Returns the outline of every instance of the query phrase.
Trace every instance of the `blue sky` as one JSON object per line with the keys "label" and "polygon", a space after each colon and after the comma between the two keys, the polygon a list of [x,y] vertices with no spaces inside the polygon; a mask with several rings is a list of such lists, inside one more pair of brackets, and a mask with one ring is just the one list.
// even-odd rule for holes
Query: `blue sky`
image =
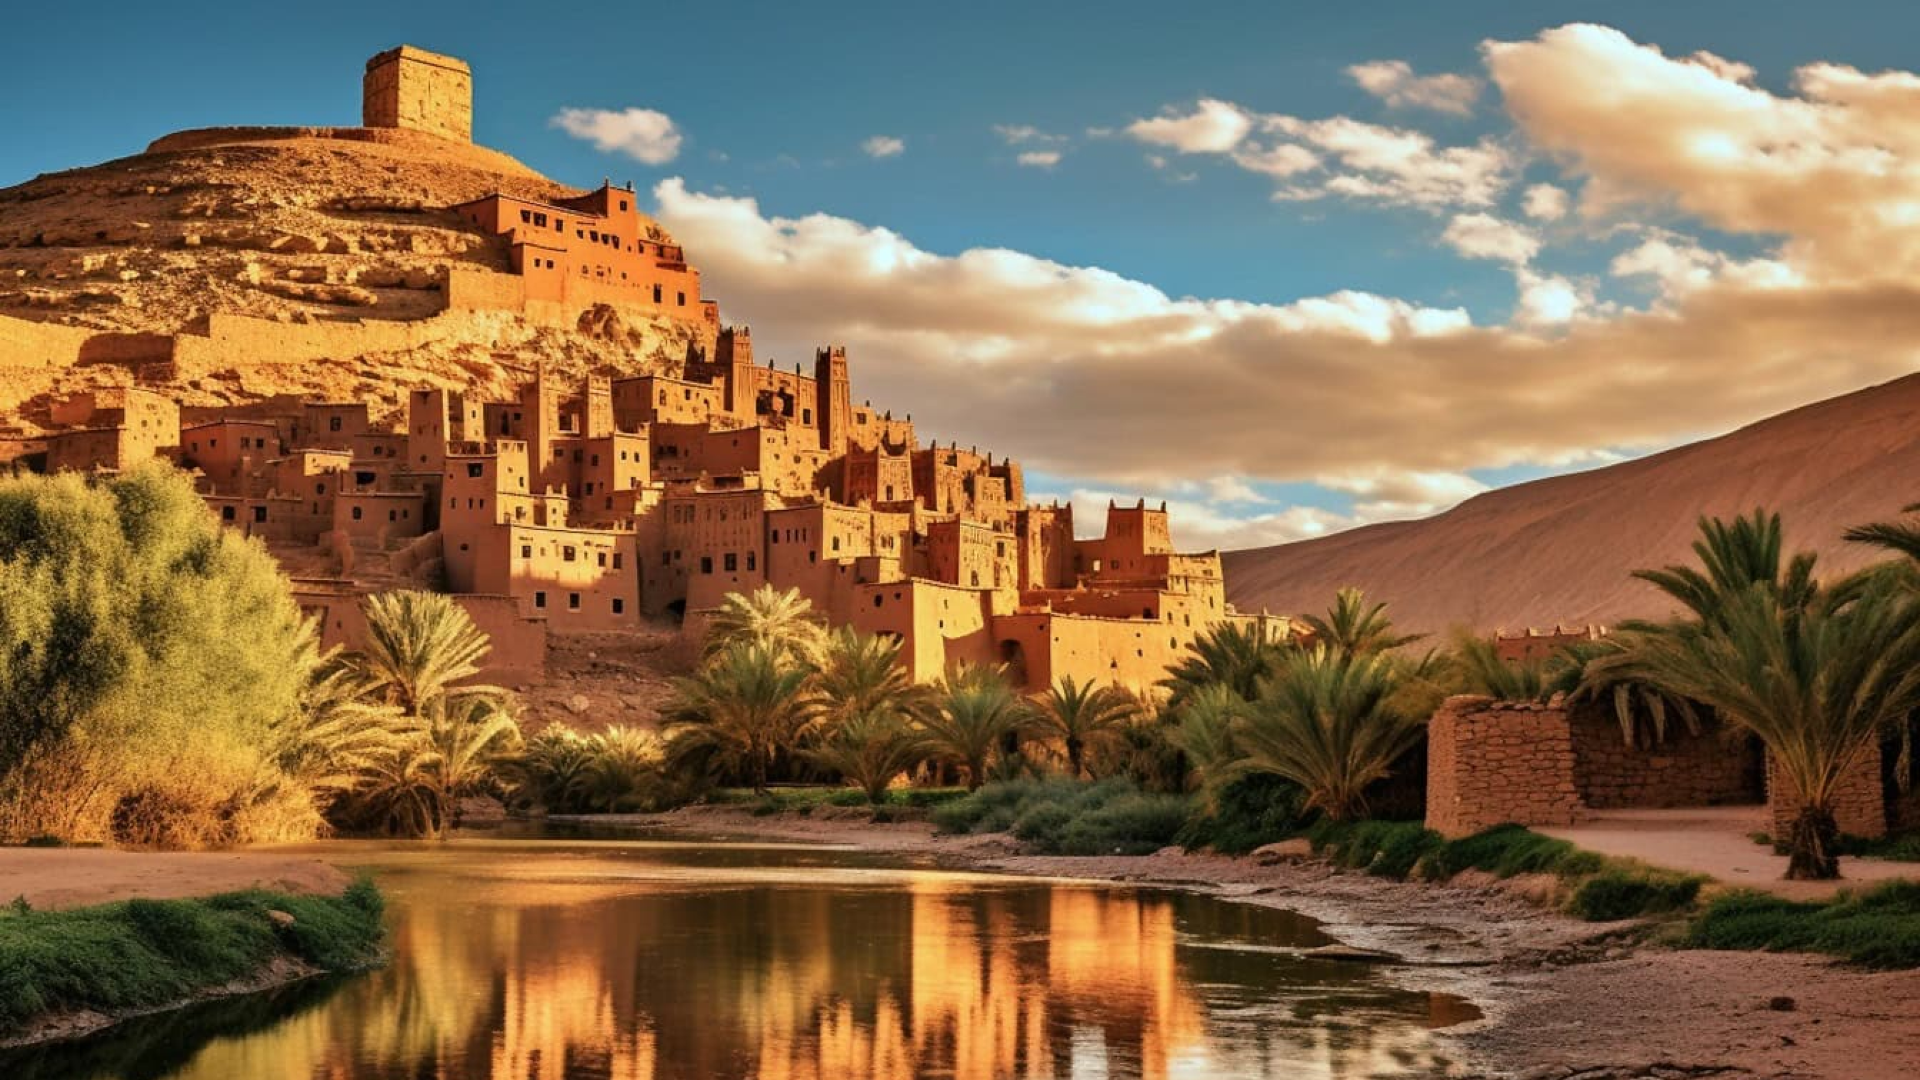
{"label": "blue sky", "polygon": [[[676,177],[703,213],[749,205],[763,222],[821,216],[891,233],[933,256],[1000,247],[1067,268],[1096,268],[1166,295],[1280,307],[1350,289],[1423,309],[1464,312],[1475,328],[1512,325],[1523,279],[1509,260],[1465,256],[1441,236],[1460,213],[1480,213],[1530,229],[1544,241],[1525,271],[1579,285],[1585,318],[1605,319],[1679,300],[1667,278],[1608,272],[1615,258],[1668,229],[1722,261],[1776,255],[1795,238],[1791,225],[1700,210],[1697,190],[1658,191],[1657,169],[1602,176],[1607,150],[1517,113],[1511,104],[1549,91],[1493,77],[1480,43],[1529,40],[1564,24],[1593,20],[1673,59],[1703,50],[1752,66],[1747,88],[1792,106],[1799,67],[1825,60],[1872,72],[1909,65],[1920,17],[1914,5],[1721,3],[1222,4],[1191,12],[1166,3],[613,6],[554,16],[529,5],[333,3],[322,5],[42,5],[10,15],[17,50],[0,74],[10,136],[0,143],[0,184],[136,152],[172,129],[220,124],[354,123],[361,63],[373,52],[403,41],[464,57],[476,72],[475,137],[563,181],[633,180],[644,191]],[[1195,458],[1191,475],[1113,464],[981,423],[953,404],[898,403],[953,422],[956,434],[1038,459],[1036,487],[1063,494],[1126,490],[1194,500],[1222,519],[1225,542],[1285,538],[1285,528],[1235,532],[1230,523],[1301,505],[1333,514],[1321,527],[1351,524],[1367,493],[1323,482],[1327,472],[1443,473],[1493,485],[1598,462],[1725,427],[1808,392],[1798,383],[1701,410],[1698,418],[1591,431],[1575,444],[1538,443],[1466,454],[1324,460],[1322,431],[1306,468],[1261,464],[1304,456],[1289,440]],[[1249,115],[1347,119],[1425,136],[1442,148],[1494,143],[1509,154],[1496,195],[1484,203],[1325,196],[1275,201],[1275,180],[1211,152],[1188,153],[1127,134],[1136,120],[1190,112],[1203,98],[1229,102]],[[551,123],[561,108],[655,110],[669,117],[681,139],[674,159],[653,165],[598,149]],[[1483,88],[1467,113],[1393,105],[1358,85],[1351,66],[1398,60],[1419,76],[1457,72]],[[1580,217],[1581,230],[1528,221],[1519,207],[1529,185],[1550,182],[1578,200],[1596,177],[1636,188],[1632,212]],[[781,312],[786,302],[689,243],[731,318]],[[908,363],[904,326],[883,326],[865,350],[860,317],[814,329],[846,332],[859,363]],[[861,149],[875,135],[901,140],[899,153],[877,159]],[[1378,512],[1433,510],[1441,500],[1385,500]],[[1056,137],[1013,142],[997,128],[1016,124]],[[1057,151],[1053,167],[1020,166],[1019,153]],[[1515,401],[1562,401],[1567,389],[1518,392]],[[1355,408],[1354,423],[1391,424],[1396,417]],[[905,390],[912,380],[891,372],[878,385]],[[1558,63],[1605,57],[1571,50]]]}

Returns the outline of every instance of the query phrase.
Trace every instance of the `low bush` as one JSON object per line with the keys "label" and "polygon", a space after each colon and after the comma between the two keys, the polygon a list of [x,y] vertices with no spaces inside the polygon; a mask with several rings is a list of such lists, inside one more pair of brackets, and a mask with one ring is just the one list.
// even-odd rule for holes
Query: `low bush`
{"label": "low bush", "polygon": [[1794,902],[1770,894],[1742,890],[1713,899],[1689,927],[1686,943],[1702,948],[1731,950],[1752,949],[1819,952],[1834,955],[1869,968],[1896,969],[1920,967],[1920,882],[1888,882],[1864,891],[1846,892],[1827,902]]}
{"label": "low bush", "polygon": [[931,816],[938,830],[949,833],[1008,832],[1048,854],[1144,854],[1175,843],[1191,814],[1191,800],[1185,796],[1143,792],[1130,780],[1119,776],[1090,784],[1056,777],[1044,779],[1022,778],[986,785],[969,796],[937,806]]}
{"label": "low bush", "polygon": [[1305,807],[1306,795],[1297,783],[1269,774],[1248,774],[1223,785],[1215,795],[1210,809],[1194,817],[1182,831],[1179,842],[1190,848],[1208,847],[1226,854],[1243,854],[1262,846],[1296,836],[1312,815]]}
{"label": "low bush", "polygon": [[[328,970],[365,965],[377,959],[383,931],[381,894],[369,883],[360,882],[338,897],[295,896],[256,889],[201,899],[137,900],[59,911],[9,910],[0,914],[0,1038],[40,1013],[86,1009],[106,1012],[171,1004],[202,990],[251,975],[277,955],[287,955]],[[279,926],[269,912],[292,914],[292,924]]]}

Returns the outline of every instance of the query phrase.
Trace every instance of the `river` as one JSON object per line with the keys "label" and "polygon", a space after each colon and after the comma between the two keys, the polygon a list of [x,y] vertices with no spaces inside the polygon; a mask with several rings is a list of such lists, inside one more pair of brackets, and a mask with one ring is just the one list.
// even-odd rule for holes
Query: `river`
{"label": "river", "polygon": [[237,1080],[403,1078],[446,1080],[661,1080],[1057,1077],[1334,1078],[1445,1073],[1432,1031],[1478,1015],[1453,996],[1397,989],[1373,967],[1299,955],[1330,940],[1311,920],[1288,912],[1179,891],[954,872],[829,847],[630,839],[530,839],[477,835],[438,844],[340,841],[303,848],[373,875],[389,899],[392,959],[385,967],[133,1021],[88,1040],[0,1059],[8,1080]]}

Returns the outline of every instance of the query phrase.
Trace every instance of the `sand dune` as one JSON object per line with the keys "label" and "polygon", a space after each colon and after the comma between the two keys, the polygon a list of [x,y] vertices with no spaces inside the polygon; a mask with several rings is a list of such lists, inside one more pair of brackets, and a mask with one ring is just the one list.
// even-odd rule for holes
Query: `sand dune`
{"label": "sand dune", "polygon": [[1816,549],[1828,571],[1855,568],[1879,555],[1841,539],[1848,525],[1894,516],[1904,504],[1920,501],[1920,374],[1784,413],[1725,435],[1622,464],[1490,491],[1430,519],[1367,526],[1330,537],[1225,555],[1229,599],[1242,609],[1294,613],[1325,608],[1336,588],[1353,584],[1390,603],[1396,621],[1431,632],[1462,624],[1483,631],[1555,624],[1615,623],[1623,617],[1664,615],[1669,606],[1657,592],[1627,576],[1635,568],[1688,560],[1700,515],[1729,516],[1761,505],[1782,513],[1789,545]]}

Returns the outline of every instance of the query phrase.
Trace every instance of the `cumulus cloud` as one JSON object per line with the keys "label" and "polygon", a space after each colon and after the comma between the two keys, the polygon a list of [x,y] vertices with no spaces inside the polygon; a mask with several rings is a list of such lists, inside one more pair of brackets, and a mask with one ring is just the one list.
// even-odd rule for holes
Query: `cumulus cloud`
{"label": "cumulus cloud", "polygon": [[1485,63],[1520,131],[1585,181],[1582,200],[1591,214],[1621,213],[1643,205],[1674,208],[1724,232],[1788,236],[1784,256],[1807,271],[1832,280],[1912,276],[1920,267],[1920,79],[1907,72],[1865,73],[1848,66],[1821,62],[1796,69],[1791,95],[1777,95],[1755,84],[1753,68],[1709,54],[1674,57],[1608,27],[1578,24],[1547,30],[1531,41],[1484,43]]}
{"label": "cumulus cloud", "polygon": [[1331,197],[1430,207],[1491,205],[1508,185],[1516,162],[1512,154],[1490,137],[1466,146],[1442,146],[1424,132],[1369,123],[1342,116],[1311,121],[1284,114],[1262,114],[1230,102],[1204,98],[1190,111],[1170,110],[1153,119],[1136,121],[1126,129],[1138,141],[1190,155],[1222,155],[1238,167],[1276,179],[1275,200],[1302,201]]}
{"label": "cumulus cloud", "polygon": [[1540,249],[1540,240],[1531,230],[1485,213],[1469,213],[1454,216],[1443,233],[1441,239],[1467,258],[1488,259],[1519,265],[1529,263]]}
{"label": "cumulus cloud", "polygon": [[1201,99],[1191,112],[1167,111],[1154,118],[1135,120],[1124,129],[1137,140],[1153,145],[1168,147],[1187,154],[1207,153],[1222,154],[1232,151],[1253,129],[1255,118],[1236,104],[1215,99]]}
{"label": "cumulus cloud", "polygon": [[881,159],[900,156],[906,148],[904,140],[895,136],[875,135],[865,140],[861,145],[862,151],[872,158]]}
{"label": "cumulus cloud", "polygon": [[1059,163],[1062,158],[1061,152],[1054,150],[1032,150],[1019,153],[1016,160],[1019,165],[1028,167],[1051,168]]}
{"label": "cumulus cloud", "polygon": [[[1523,307],[1510,326],[1475,326],[1463,312],[1353,290],[1281,304],[1181,297],[1101,268],[1069,266],[1003,248],[931,253],[895,232],[830,215],[770,217],[751,199],[698,193],[671,179],[655,188],[660,215],[687,246],[730,320],[751,322],[765,354],[800,356],[824,341],[849,345],[859,394],[913,412],[923,432],[1016,454],[1035,470],[1127,490],[1166,490],[1204,476],[1237,476],[1264,482],[1319,482],[1330,476],[1406,477],[1512,465],[1590,460],[1605,450],[1645,450],[1908,372],[1920,333],[1920,280],[1864,290],[1763,289],[1723,276],[1652,312],[1599,310],[1578,281],[1523,269]],[[1383,495],[1368,503],[1417,502]]]}
{"label": "cumulus cloud", "polygon": [[1482,80],[1469,76],[1448,73],[1425,76],[1417,76],[1409,63],[1399,60],[1383,60],[1354,65],[1346,69],[1348,75],[1364,90],[1393,108],[1421,108],[1461,116],[1470,115],[1482,89]]}
{"label": "cumulus cloud", "polygon": [[1549,183],[1539,183],[1528,187],[1523,195],[1522,209],[1526,216],[1535,220],[1546,222],[1558,221],[1565,217],[1569,210],[1569,195],[1564,189]]}
{"label": "cumulus cloud", "polygon": [[589,109],[568,107],[561,109],[549,123],[576,138],[590,142],[602,152],[618,152],[650,166],[671,163],[678,156],[684,136],[669,116],[656,110],[633,107],[622,110]]}

